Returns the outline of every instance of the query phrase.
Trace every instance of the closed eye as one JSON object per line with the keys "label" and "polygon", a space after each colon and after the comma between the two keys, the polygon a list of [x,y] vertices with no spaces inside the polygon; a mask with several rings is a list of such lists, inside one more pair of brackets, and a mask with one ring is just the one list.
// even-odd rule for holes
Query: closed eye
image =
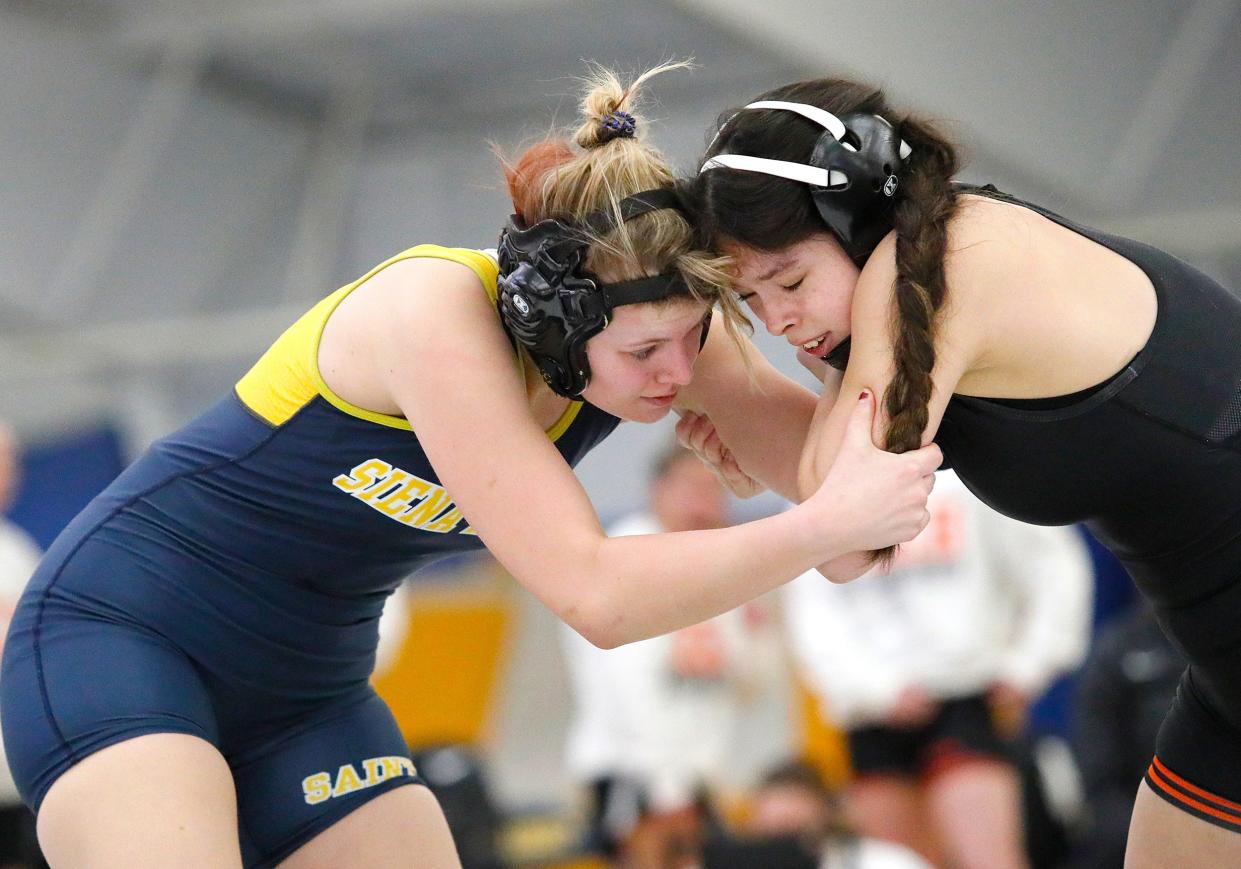
{"label": "closed eye", "polygon": [[631,352],[630,355],[634,358],[640,361],[648,359],[654,351],[654,345],[640,350]]}
{"label": "closed eye", "polygon": [[785,290],[790,291],[794,291],[800,287],[804,280],[804,278],[802,278],[789,285],[781,285]]}

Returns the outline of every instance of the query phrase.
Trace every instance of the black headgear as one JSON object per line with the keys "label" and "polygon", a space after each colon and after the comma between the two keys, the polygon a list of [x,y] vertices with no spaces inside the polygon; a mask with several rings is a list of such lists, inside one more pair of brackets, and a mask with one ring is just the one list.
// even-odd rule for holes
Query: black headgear
{"label": "black headgear", "polygon": [[[547,383],[558,395],[578,399],[590,380],[590,371],[585,342],[606,327],[616,306],[659,300],[675,294],[689,294],[681,273],[674,271],[634,280],[608,284],[600,283],[584,269],[591,236],[596,238],[617,227],[617,213],[604,208],[575,223],[548,218],[527,227],[517,216],[511,217],[499,240],[498,310],[505,329],[514,343],[527,349]],[[673,188],[662,188],[635,193],[618,203],[621,223],[653,210],[681,207]]]}
{"label": "black headgear", "polygon": [[770,100],[750,103],[741,110],[772,109],[792,111],[824,127],[806,164],[738,154],[719,154],[708,159],[699,171],[726,168],[764,173],[802,182],[811,186],[811,195],[820,215],[853,260],[860,265],[868,258],[878,243],[893,227],[891,213],[902,167],[912,150],[888,121],[877,115],[866,113],[851,113],[839,118],[827,111],[807,104]]}

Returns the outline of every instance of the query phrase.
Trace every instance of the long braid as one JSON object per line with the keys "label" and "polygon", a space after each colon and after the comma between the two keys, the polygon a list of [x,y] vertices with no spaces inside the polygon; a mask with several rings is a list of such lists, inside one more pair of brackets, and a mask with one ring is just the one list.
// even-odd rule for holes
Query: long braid
{"label": "long braid", "polygon": [[[948,241],[948,224],[957,207],[957,197],[950,182],[958,167],[955,151],[945,140],[919,123],[907,122],[902,125],[902,136],[912,145],[915,158],[903,182],[903,194],[894,211],[897,275],[894,286],[893,335],[894,373],[885,394],[885,407],[889,420],[883,446],[890,452],[903,452],[919,448],[928,422],[928,406],[932,391],[932,374],[936,357],[934,344],[936,315],[943,305],[947,291],[944,264]],[[896,546],[873,552],[873,560],[888,564],[895,555]]]}

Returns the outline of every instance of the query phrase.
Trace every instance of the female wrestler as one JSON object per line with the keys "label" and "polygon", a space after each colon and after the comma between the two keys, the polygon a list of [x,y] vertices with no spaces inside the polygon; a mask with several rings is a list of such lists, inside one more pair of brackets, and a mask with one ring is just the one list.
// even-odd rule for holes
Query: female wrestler
{"label": "female wrestler", "polygon": [[[698,175],[685,187],[707,246],[735,256],[739,294],[773,335],[785,337],[805,359],[845,369],[819,406],[801,464],[801,492],[808,494],[829,468],[834,475],[852,404],[865,389],[884,397],[875,437],[894,452],[935,439],[966,485],[999,511],[1038,525],[1083,522],[1122,559],[1159,614],[1160,622],[1191,660],[1137,799],[1127,856],[1129,867],[1241,865],[1241,711],[1241,300],[1180,260],[1145,245],[1100,233],[993,190],[955,186],[956,152],[931,126],[891,108],[879,91],[846,81],[814,80],[777,88],[724,120]],[[679,435],[718,465],[737,418],[703,419],[691,414],[681,421]],[[745,454],[729,462],[734,477],[745,467]],[[833,575],[843,582],[865,568],[860,558],[855,570]]]}
{"label": "female wrestler", "polygon": [[[862,402],[832,490],[787,514],[727,530],[608,539],[570,467],[623,418],[650,423],[663,417],[688,383],[702,339],[718,262],[691,250],[691,228],[666,194],[673,177],[656,152],[635,136],[630,104],[645,75],[627,90],[607,74],[588,95],[576,153],[565,140],[536,145],[507,172],[517,214],[500,242],[499,264],[484,252],[424,246],[405,251],[322,301],[287,331],[224,400],[188,426],[158,442],[82,513],[55,542],[23,599],[5,650],[2,702],[6,743],[25,801],[38,812],[40,838],[53,867],[453,866],[458,864],[441,812],[417,778],[393,718],[368,684],[382,602],[405,575],[439,555],[486,546],[547,606],[597,644],[611,646],[705,620],[844,552],[906,541],[920,530],[938,449],[897,457],[871,447],[869,402]],[[752,361],[765,394],[747,389],[756,418],[788,422],[789,434],[772,442],[773,454],[798,449],[813,412],[813,400]],[[746,375],[741,354],[694,398],[713,410]],[[739,348],[716,328],[712,347]]]}

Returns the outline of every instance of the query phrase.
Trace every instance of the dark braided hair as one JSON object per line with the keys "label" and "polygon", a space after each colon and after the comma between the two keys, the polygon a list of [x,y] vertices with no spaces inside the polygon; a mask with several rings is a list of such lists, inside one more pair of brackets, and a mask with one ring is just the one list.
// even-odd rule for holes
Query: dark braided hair
{"label": "dark braided hair", "polygon": [[[959,168],[955,147],[927,122],[896,112],[879,89],[843,79],[817,79],[785,85],[754,99],[806,103],[839,115],[855,112],[878,114],[888,120],[912,149],[901,177],[893,213],[897,275],[894,288],[893,333],[894,374],[883,399],[889,420],[883,448],[894,453],[918,449],[927,424],[935,357],[935,321],[946,295],[944,267],[949,225],[958,201],[950,181]],[[726,240],[764,251],[779,250],[826,230],[806,184],[752,172],[718,169],[697,175],[685,184],[683,196],[694,210],[700,244],[716,251]],[[731,111],[720,116],[720,130],[703,159],[722,153],[744,154],[802,163],[808,161],[822,128],[792,112],[776,110]],[[895,546],[872,554],[876,561],[890,562]]]}

